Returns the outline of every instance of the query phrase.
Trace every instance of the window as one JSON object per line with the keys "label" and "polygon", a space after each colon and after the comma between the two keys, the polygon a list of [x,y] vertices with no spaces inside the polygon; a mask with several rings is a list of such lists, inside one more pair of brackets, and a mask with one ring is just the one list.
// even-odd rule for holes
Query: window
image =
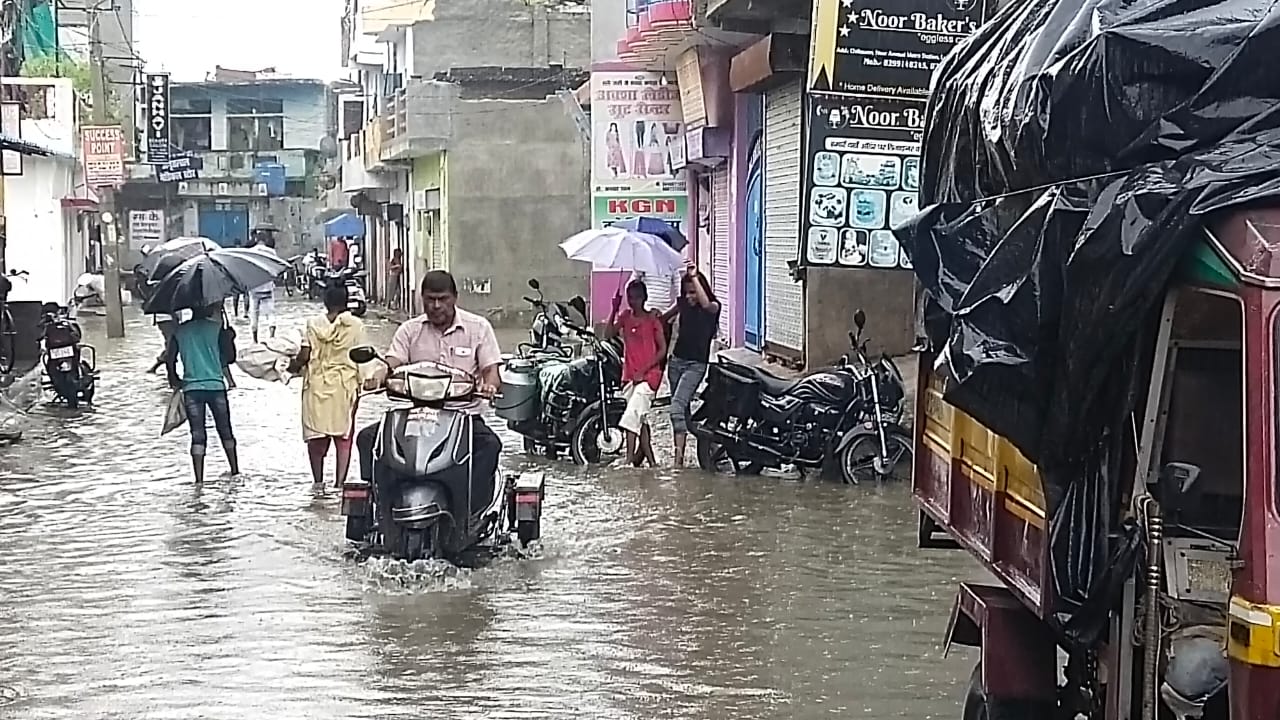
{"label": "window", "polygon": [[172,120],[173,136],[173,144],[184,151],[193,152],[207,152],[211,150],[211,117],[190,116],[192,117],[174,116]]}
{"label": "window", "polygon": [[1173,318],[1170,355],[1171,372],[1165,390],[1164,433],[1159,468],[1170,462],[1188,463],[1202,470],[1191,498],[1160,497],[1169,537],[1179,536],[1183,526],[1229,541],[1237,539],[1243,507],[1245,465],[1244,328],[1243,303],[1223,292],[1187,288],[1180,290]]}
{"label": "window", "polygon": [[276,151],[284,148],[284,110],[283,101],[278,99],[246,98],[232,98],[227,101],[227,149],[231,151]]}
{"label": "window", "polygon": [[172,134],[172,144],[184,151],[193,152],[209,152],[212,148],[212,128],[211,101],[205,97],[187,97],[180,96],[172,98],[170,105]]}

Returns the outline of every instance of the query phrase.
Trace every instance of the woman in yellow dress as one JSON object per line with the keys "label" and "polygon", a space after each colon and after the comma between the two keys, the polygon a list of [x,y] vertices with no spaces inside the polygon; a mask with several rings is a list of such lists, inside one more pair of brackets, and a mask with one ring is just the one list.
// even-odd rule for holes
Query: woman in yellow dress
{"label": "woman in yellow dress", "polygon": [[308,319],[300,353],[295,357],[291,369],[302,375],[302,423],[313,476],[313,494],[324,494],[323,472],[325,459],[331,441],[336,449],[335,486],[340,489],[345,481],[351,456],[355,410],[360,380],[358,367],[348,356],[350,349],[364,344],[364,324],[347,311],[348,294],[344,285],[327,287],[323,295],[326,314]]}

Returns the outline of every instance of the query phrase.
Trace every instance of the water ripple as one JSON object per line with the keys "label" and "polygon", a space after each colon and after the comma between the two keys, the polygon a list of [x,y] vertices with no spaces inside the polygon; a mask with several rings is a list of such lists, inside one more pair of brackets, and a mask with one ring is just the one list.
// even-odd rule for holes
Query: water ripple
{"label": "water ripple", "polygon": [[[140,374],[158,348],[156,332],[134,316],[126,342],[105,341],[98,321],[86,321],[87,336],[102,347],[104,374],[97,407],[78,416],[55,408],[37,407],[22,445],[0,451],[0,671],[0,715],[27,720],[75,718],[415,718],[768,719],[840,716],[953,718],[970,659],[941,659],[938,646],[956,582],[977,574],[964,555],[914,550],[915,516],[905,488],[841,487],[815,482],[714,477],[694,472],[581,469],[507,454],[504,463],[548,471],[549,493],[544,540],[523,556],[511,551],[481,570],[461,570],[439,563],[356,562],[341,542],[342,520],[333,501],[313,501],[299,432],[297,388],[245,380],[231,398],[246,476],[227,479],[220,452],[209,455],[209,479],[199,488],[190,482],[185,433],[157,436],[166,394],[161,378]],[[286,322],[300,324],[308,306],[284,303]],[[362,421],[376,418],[377,402],[361,408]],[[389,329],[374,321],[371,333],[385,341]]]}

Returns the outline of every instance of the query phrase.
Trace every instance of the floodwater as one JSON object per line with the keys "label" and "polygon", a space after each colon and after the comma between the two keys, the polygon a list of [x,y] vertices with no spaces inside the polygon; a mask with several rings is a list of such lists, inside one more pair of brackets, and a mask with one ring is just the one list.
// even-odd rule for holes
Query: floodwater
{"label": "floodwater", "polygon": [[[166,392],[162,377],[143,374],[158,348],[158,332],[131,313],[126,341],[106,341],[100,318],[84,319],[87,339],[101,348],[102,380],[96,409],[78,413],[39,405],[28,419],[24,443],[0,450],[0,718],[228,718],[588,718],[592,720],[847,718],[959,718],[961,692],[975,658],[964,650],[942,658],[941,641],[956,582],[980,576],[962,552],[915,550],[915,516],[906,487],[853,487],[765,478],[714,477],[697,471],[584,469],[520,456],[518,439],[506,434],[505,468],[545,468],[550,480],[543,544],[529,559],[507,558],[475,571],[346,558],[336,500],[313,500],[298,421],[297,388],[243,378],[231,398],[245,476],[231,481],[212,442],[207,482],[197,489],[188,475],[185,432],[158,437]],[[311,305],[282,303],[282,325],[301,325]],[[371,335],[385,343],[391,328],[371,320]],[[377,416],[373,406],[361,409],[362,421]]]}

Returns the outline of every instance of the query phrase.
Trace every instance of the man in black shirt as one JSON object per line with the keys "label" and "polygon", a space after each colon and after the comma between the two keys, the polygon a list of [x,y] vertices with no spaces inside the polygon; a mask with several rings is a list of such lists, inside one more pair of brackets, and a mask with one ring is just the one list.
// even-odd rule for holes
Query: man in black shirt
{"label": "man in black shirt", "polygon": [[690,406],[694,395],[707,373],[712,341],[717,337],[721,307],[707,280],[691,261],[681,279],[681,293],[675,305],[663,317],[668,322],[678,317],[679,325],[668,367],[668,379],[672,393],[670,413],[673,431],[675,467],[682,467],[684,463]]}

